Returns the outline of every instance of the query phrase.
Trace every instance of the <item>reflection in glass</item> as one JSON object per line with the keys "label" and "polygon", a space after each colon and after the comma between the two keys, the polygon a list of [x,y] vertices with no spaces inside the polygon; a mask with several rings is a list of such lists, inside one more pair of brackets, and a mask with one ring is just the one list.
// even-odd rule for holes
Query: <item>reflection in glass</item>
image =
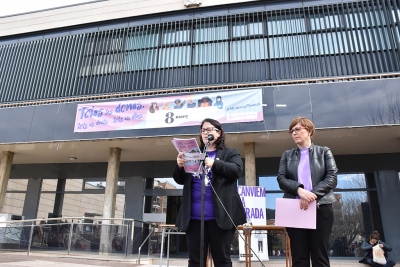
{"label": "reflection in glass", "polygon": [[262,22],[252,22],[244,21],[240,21],[238,22],[233,22],[232,31],[232,37],[243,37],[247,36],[263,34],[263,26]]}
{"label": "reflection in glass", "polygon": [[363,174],[339,174],[338,177],[338,183],[336,188],[339,190],[340,189],[365,189],[366,187],[365,175]]}
{"label": "reflection in glass", "polygon": [[194,50],[194,64],[209,64],[214,63],[227,62],[228,60],[228,44],[227,42],[224,42],[220,43],[215,43],[201,44],[195,45]]}
{"label": "reflection in glass", "polygon": [[3,208],[1,213],[6,213],[20,216],[23,212],[23,208],[25,200],[26,194],[27,193],[6,193],[3,205]]}
{"label": "reflection in glass", "polygon": [[369,82],[361,81],[356,83],[350,82],[346,83],[342,83],[341,87],[347,91],[347,97],[351,114],[352,119],[352,123],[354,126],[383,124],[382,118],[383,114],[387,114],[388,104],[384,88],[384,82],[379,80],[375,81],[367,81]]}
{"label": "reflection in glass", "polygon": [[285,104],[285,107],[276,107],[276,122],[278,130],[287,130],[294,117],[303,116],[312,119],[310,98],[309,91],[309,87],[307,86],[297,85],[299,86],[283,86],[278,88],[274,88],[275,104]]}
{"label": "reflection in glass", "polygon": [[162,43],[163,45],[168,44],[179,43],[183,42],[187,42],[191,39],[189,38],[190,34],[190,31],[187,29],[166,29],[168,30],[164,30],[162,36]]}
{"label": "reflection in glass", "polygon": [[334,215],[334,223],[330,239],[329,255],[334,257],[338,256],[343,257],[359,257],[364,253],[360,251],[361,242],[366,234],[364,228],[364,216],[362,207],[363,203],[368,203],[366,191],[359,191],[357,192],[348,192],[334,193],[337,201],[333,203]]}
{"label": "reflection in glass", "polygon": [[332,15],[312,15],[310,16],[310,20],[311,30],[317,30],[334,28],[341,27],[341,23],[340,16],[336,14]]}
{"label": "reflection in glass", "polygon": [[160,68],[175,67],[182,66],[186,66],[190,64],[190,57],[191,47],[189,46],[180,46],[178,47],[173,47],[163,48],[160,50],[158,67]]}
{"label": "reflection in glass", "polygon": [[265,177],[259,177],[259,186],[264,186],[266,191],[275,190],[280,190],[279,185],[277,181],[277,176],[269,176]]}
{"label": "reflection in glass", "polygon": [[311,34],[308,38],[308,45],[310,48],[309,54],[312,55],[336,54],[341,53],[345,53],[349,52],[348,48],[346,35],[342,35],[339,31],[339,33],[331,33]]}
{"label": "reflection in glass", "polygon": [[42,185],[42,189],[40,190],[45,191],[56,191],[56,188],[58,179],[43,179]]}
{"label": "reflection in glass", "polygon": [[397,79],[388,79],[384,81],[387,99],[388,99],[388,111],[386,115],[384,118],[385,123],[390,124],[400,124],[400,93],[398,87],[399,80]]}
{"label": "reflection in glass", "polygon": [[151,30],[140,30],[134,31],[131,35],[127,37],[126,44],[126,48],[127,50],[136,49],[147,48],[156,47],[158,44],[158,37],[159,39],[158,29],[153,29]]}
{"label": "reflection in glass", "polygon": [[305,23],[304,19],[303,14],[295,15],[293,13],[293,15],[273,17],[268,20],[268,34],[271,35],[285,34],[298,33],[306,32]]}
{"label": "reflection in glass", "polygon": [[148,50],[140,50],[126,53],[124,64],[124,71],[135,71],[139,70],[152,69],[156,68],[156,59],[158,51],[157,49],[152,49]]}
{"label": "reflection in glass", "polygon": [[[91,190],[96,189],[104,190],[106,186],[106,184],[105,180],[97,180],[99,181],[93,180],[85,180],[83,189],[87,190]],[[82,180],[80,179],[68,179],[66,182],[66,186],[65,191],[77,191],[82,189]],[[124,189],[125,189],[125,181],[118,181],[117,185],[119,190]]]}
{"label": "reflection in glass", "polygon": [[267,46],[266,39],[253,39],[249,40],[235,41],[231,42],[231,61],[237,61],[254,60],[263,59],[267,58]]}
{"label": "reflection in glass", "polygon": [[224,40],[228,38],[228,22],[224,21],[219,21],[221,22],[216,21],[211,23],[197,24],[194,33],[194,41],[197,42],[201,42],[219,40]]}
{"label": "reflection in glass", "polygon": [[[386,19],[384,15],[384,11],[382,10],[373,10],[367,11],[367,10],[364,12],[359,12],[345,13],[344,16],[346,21],[346,25],[351,28],[355,28],[366,27],[381,25],[386,25]],[[366,17],[366,19],[360,19],[363,18]]]}
{"label": "reflection in glass", "polygon": [[313,121],[317,128],[333,127],[350,126],[352,125],[352,119],[349,115],[350,112],[348,98],[346,89],[337,84],[331,83],[332,84],[316,84],[310,85],[310,89],[313,113]]}
{"label": "reflection in glass", "polygon": [[269,38],[268,43],[269,44],[270,56],[272,58],[278,58],[297,57],[309,55],[310,53],[307,43],[306,35],[298,35],[294,36],[289,36],[277,37]]}
{"label": "reflection in glass", "polygon": [[97,75],[99,74],[103,74],[119,72],[121,71],[123,56],[120,52],[116,54],[108,54],[98,55],[94,56],[94,62],[92,65],[92,70],[91,74]]}

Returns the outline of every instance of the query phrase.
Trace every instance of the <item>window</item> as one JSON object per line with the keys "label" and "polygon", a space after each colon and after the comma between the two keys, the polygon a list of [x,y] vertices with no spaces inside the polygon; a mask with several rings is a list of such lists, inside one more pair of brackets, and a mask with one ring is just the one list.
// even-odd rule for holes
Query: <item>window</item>
{"label": "window", "polygon": [[276,35],[301,33],[306,32],[305,20],[303,16],[303,14],[297,14],[278,16],[280,15],[271,14],[271,17],[268,18],[268,34],[271,35]]}

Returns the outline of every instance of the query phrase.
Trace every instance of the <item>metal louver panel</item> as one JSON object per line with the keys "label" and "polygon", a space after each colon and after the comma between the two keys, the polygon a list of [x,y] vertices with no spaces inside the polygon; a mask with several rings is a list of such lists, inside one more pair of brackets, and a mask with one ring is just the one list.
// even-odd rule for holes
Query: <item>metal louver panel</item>
{"label": "metal louver panel", "polygon": [[373,0],[332,4],[328,5],[212,17],[170,22],[45,39],[0,46],[0,103],[10,103],[43,99],[65,98],[75,96],[94,95],[156,89],[258,82],[263,81],[286,80],[353,75],[387,73],[400,71],[400,0]]}

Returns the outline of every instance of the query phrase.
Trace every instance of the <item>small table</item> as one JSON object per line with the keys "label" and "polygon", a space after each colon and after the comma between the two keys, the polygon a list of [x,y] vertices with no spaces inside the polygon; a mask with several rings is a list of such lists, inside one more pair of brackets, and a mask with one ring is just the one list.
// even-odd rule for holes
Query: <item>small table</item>
{"label": "small table", "polygon": [[186,233],[181,231],[178,228],[173,225],[160,225],[161,228],[162,226],[162,236],[160,252],[160,265],[158,266],[162,267],[163,249],[164,243],[164,239],[165,235],[168,235],[167,242],[168,242],[167,247],[167,267],[169,267],[169,249],[170,241],[169,243],[170,237],[171,234],[181,235]]}
{"label": "small table", "polygon": [[[238,230],[243,230],[244,232],[246,242],[251,246],[251,232],[254,230],[267,230],[269,233],[274,232],[282,233],[285,235],[286,259],[286,267],[288,267],[292,266],[291,252],[290,247],[290,240],[285,227],[278,226],[272,225],[256,225],[252,226],[237,226]],[[251,267],[251,256],[250,249],[247,245],[245,248],[246,267]]]}

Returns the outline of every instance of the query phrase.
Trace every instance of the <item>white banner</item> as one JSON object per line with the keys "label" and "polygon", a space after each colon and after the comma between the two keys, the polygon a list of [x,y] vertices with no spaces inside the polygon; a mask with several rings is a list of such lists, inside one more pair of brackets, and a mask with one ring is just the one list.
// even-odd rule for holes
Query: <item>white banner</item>
{"label": "white banner", "polygon": [[[241,198],[244,207],[246,212],[246,216],[249,224],[250,223],[253,225],[266,225],[266,205],[265,188],[258,186],[238,186],[238,192]],[[260,260],[265,261],[269,261],[268,253],[267,230],[253,230],[251,237],[251,247],[253,251],[250,251],[251,255],[251,261],[258,261],[257,257],[254,255],[253,250]],[[245,244],[243,240],[239,236],[239,261],[245,261]]]}
{"label": "white banner", "polygon": [[248,89],[247,90],[212,92],[182,95],[177,96],[173,95],[160,97],[144,98],[137,98],[129,100],[125,100],[121,99],[113,102],[104,102],[79,104],[77,109],[74,132],[92,132],[156,128],[175,127],[199,125],[202,120],[206,118],[212,118],[217,120],[221,123],[230,123],[263,121],[262,89]]}

